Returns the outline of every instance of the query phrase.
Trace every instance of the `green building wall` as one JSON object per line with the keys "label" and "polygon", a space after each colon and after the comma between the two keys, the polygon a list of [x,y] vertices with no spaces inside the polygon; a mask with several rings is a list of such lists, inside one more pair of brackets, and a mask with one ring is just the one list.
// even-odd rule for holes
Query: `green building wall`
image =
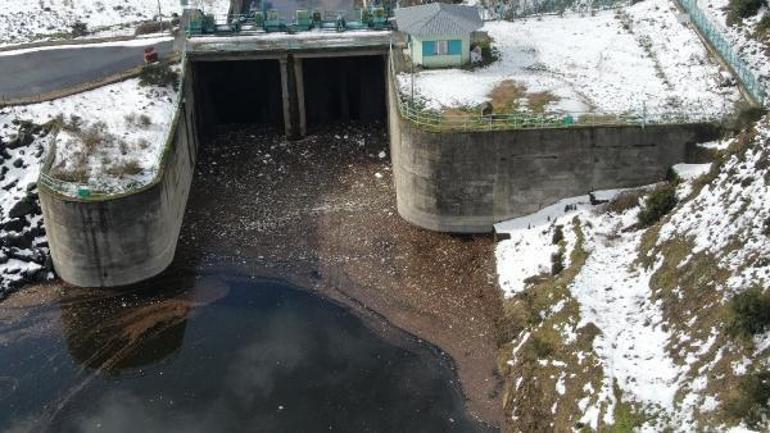
{"label": "green building wall", "polygon": [[[464,65],[470,63],[470,34],[465,35],[449,35],[435,36],[420,38],[422,37],[411,36],[409,47],[411,57],[416,65],[421,65],[426,68],[434,68],[451,67]],[[445,55],[423,56],[423,42],[435,42],[441,40],[460,40],[462,44],[460,55]]]}

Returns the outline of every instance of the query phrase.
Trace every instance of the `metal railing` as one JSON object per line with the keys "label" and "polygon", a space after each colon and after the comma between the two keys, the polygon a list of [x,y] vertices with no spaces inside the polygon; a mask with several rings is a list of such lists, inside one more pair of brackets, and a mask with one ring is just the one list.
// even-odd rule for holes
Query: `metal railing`
{"label": "metal railing", "polygon": [[630,0],[592,0],[586,1],[564,0],[517,0],[519,1],[500,2],[495,6],[491,7],[491,14],[494,18],[501,19],[513,19],[536,15],[560,14],[569,11],[580,13],[594,12],[604,10],[616,9],[630,4]]}
{"label": "metal railing", "polygon": [[691,20],[698,28],[711,45],[719,54],[722,58],[733,70],[745,88],[759,105],[763,105],[766,103],[767,95],[766,91],[754,73],[747,65],[741,57],[736,54],[732,46],[724,37],[719,29],[706,15],[697,5],[697,0],[676,0],[688,14]]}
{"label": "metal railing", "polygon": [[412,96],[403,94],[397,77],[399,72],[405,72],[403,54],[396,51],[391,44],[389,59],[389,68],[400,116],[419,128],[435,132],[444,131],[458,131],[462,132],[529,129],[584,127],[589,126],[636,126],[717,122],[725,120],[726,114],[719,114],[730,112],[725,108],[720,111],[714,110],[706,110],[701,107],[688,107],[677,110],[648,110],[643,103],[641,109],[635,111],[631,110],[619,113],[575,112],[547,112],[519,111],[485,114],[480,112],[453,110],[449,112],[427,108],[412,100]]}
{"label": "metal railing", "polygon": [[483,131],[582,127],[591,126],[637,126],[683,124],[714,122],[723,120],[723,116],[708,112],[680,111],[636,112],[614,113],[579,112],[562,113],[558,112],[519,112],[484,114],[469,112],[458,113],[456,112],[448,113],[414,107],[404,97],[399,97],[399,112],[403,118],[423,129],[434,131]]}

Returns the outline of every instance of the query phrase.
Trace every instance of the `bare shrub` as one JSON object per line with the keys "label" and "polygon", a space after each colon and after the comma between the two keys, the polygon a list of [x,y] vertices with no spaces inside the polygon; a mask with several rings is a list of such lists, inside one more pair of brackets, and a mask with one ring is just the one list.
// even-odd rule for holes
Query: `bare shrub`
{"label": "bare shrub", "polygon": [[134,176],[142,172],[142,167],[136,159],[132,159],[119,164],[117,164],[111,167],[106,172],[112,176],[120,178],[128,176]]}
{"label": "bare shrub", "polygon": [[152,86],[163,87],[172,86],[173,88],[177,88],[179,83],[179,74],[171,68],[170,63],[154,63],[143,66],[140,75],[140,85],[145,86]]}
{"label": "bare shrub", "polygon": [[639,201],[644,192],[643,190],[632,190],[630,191],[625,191],[619,194],[606,204],[604,210],[613,213],[622,213],[639,205]]}

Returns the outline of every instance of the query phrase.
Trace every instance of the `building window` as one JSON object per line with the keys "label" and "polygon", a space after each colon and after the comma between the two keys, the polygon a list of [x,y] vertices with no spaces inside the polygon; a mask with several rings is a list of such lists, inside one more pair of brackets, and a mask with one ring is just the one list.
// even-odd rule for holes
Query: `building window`
{"label": "building window", "polygon": [[423,41],[423,56],[459,55],[462,55],[462,40],[440,40],[436,41]]}
{"label": "building window", "polygon": [[452,40],[448,41],[448,54],[451,55],[461,55],[462,53],[462,41],[460,40]]}
{"label": "building window", "polygon": [[434,41],[424,41],[422,44],[423,54],[424,58],[426,56],[432,56],[436,55],[435,50],[436,52],[436,42]]}

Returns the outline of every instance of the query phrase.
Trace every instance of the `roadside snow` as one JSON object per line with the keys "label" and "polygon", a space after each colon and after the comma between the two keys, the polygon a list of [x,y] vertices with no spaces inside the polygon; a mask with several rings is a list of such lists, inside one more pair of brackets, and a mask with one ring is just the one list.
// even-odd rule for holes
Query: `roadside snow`
{"label": "roadside snow", "polygon": [[84,45],[80,44],[66,45],[59,45],[20,49],[16,50],[0,51],[0,57],[21,55],[33,52],[46,51],[52,51],[65,49],[82,48],[86,47],[90,48],[97,47],[141,47],[158,44],[164,42],[172,41],[174,37],[166,36],[156,36],[154,37],[139,37],[133,40],[98,43]]}
{"label": "roadside snow", "polygon": [[[3,0],[0,10],[0,46],[22,44],[42,40],[68,39],[72,26],[76,22],[86,23],[88,31],[94,31],[96,36],[133,35],[136,23],[154,19],[158,14],[158,0],[36,0]],[[228,13],[230,0],[204,0],[190,3],[200,3],[207,12],[222,15]],[[174,13],[181,14],[180,0],[160,0],[160,9],[166,20]]]}
{"label": "roadside snow", "polygon": [[[415,78],[416,93],[432,110],[453,107],[475,106],[490,99],[490,93],[501,81],[510,80],[525,85],[528,92],[549,92],[561,99],[548,105],[547,110],[578,114],[582,112],[617,113],[646,111],[652,115],[657,112],[687,110],[702,115],[723,115],[740,96],[734,86],[723,87],[724,82],[718,64],[712,60],[692,29],[678,23],[671,0],[648,0],[621,10],[631,19],[624,19],[623,14],[612,11],[599,12],[594,16],[583,16],[572,14],[487,23],[483,29],[489,33],[501,54],[501,59],[487,67],[473,71],[456,69],[420,71]],[[401,91],[408,95],[411,88],[411,74],[399,74]]]}

